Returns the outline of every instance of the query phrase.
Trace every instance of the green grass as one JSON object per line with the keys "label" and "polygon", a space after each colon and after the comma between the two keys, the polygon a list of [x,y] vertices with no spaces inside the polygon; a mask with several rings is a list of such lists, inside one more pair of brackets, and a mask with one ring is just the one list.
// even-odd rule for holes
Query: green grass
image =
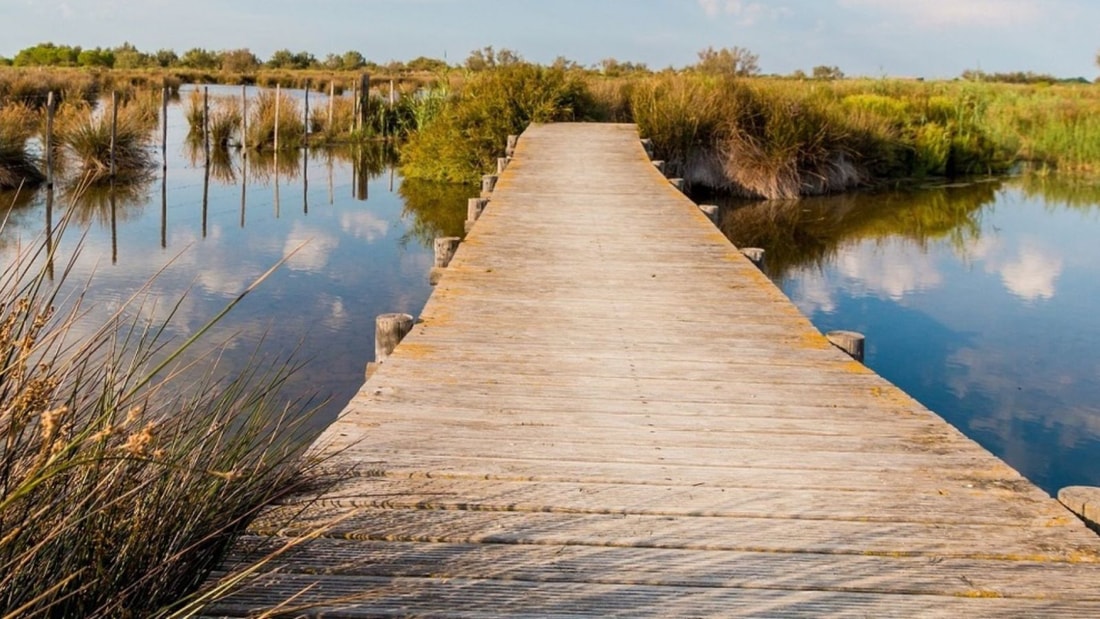
{"label": "green grass", "polygon": [[83,324],[80,304],[60,298],[61,280],[53,284],[44,265],[57,260],[59,273],[67,272],[72,263],[41,248],[20,255],[0,272],[0,617],[151,617],[171,615],[182,604],[222,593],[203,583],[233,542],[263,507],[315,483],[314,462],[301,456],[306,437],[299,426],[313,408],[309,401],[284,399],[279,389],[297,366],[257,358],[238,376],[223,376],[214,350],[185,364],[180,361],[204,330],[173,348],[160,339],[165,326],[122,317],[142,313],[140,293],[99,327]]}
{"label": "green grass", "polygon": [[[278,121],[278,146],[280,150],[300,147],[305,136],[305,124],[301,107],[297,100],[284,92],[266,90],[260,92],[256,98],[249,102],[247,130],[248,135],[247,144],[248,149],[270,150],[275,148],[276,121]],[[276,118],[276,107],[278,107],[278,118]]]}

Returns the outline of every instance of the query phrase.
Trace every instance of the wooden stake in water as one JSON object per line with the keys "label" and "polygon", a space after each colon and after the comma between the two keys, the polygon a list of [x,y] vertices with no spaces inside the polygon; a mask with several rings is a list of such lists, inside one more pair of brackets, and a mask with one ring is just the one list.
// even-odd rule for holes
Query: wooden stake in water
{"label": "wooden stake in water", "polygon": [[329,84],[328,105],[328,112],[326,128],[330,133],[333,132],[334,112],[335,84],[334,80],[330,80]]}
{"label": "wooden stake in water", "polygon": [[[280,84],[276,84],[276,90],[274,108],[274,134],[273,138],[274,144],[274,149],[277,153],[279,149],[279,136],[280,114],[280,110],[281,88]],[[276,166],[276,174],[277,172],[277,164]]]}
{"label": "wooden stake in water", "polygon": [[167,170],[167,145],[168,123],[168,112],[169,88],[165,85],[162,89],[161,116],[162,122],[161,131],[162,169]]}
{"label": "wooden stake in water", "polygon": [[109,177],[114,178],[116,171],[116,155],[117,133],[118,107],[118,92],[112,92],[112,115],[110,131],[109,164]]}
{"label": "wooden stake in water", "polygon": [[204,86],[203,91],[203,125],[204,161],[204,165],[210,166],[210,134],[209,111],[209,96],[208,87]]}
{"label": "wooden stake in water", "polygon": [[247,86],[242,84],[241,105],[242,112],[241,117],[242,128],[241,126],[241,142],[242,158],[246,156],[247,146],[248,116]]}
{"label": "wooden stake in water", "polygon": [[52,188],[54,183],[53,178],[53,125],[55,109],[55,93],[51,91],[47,94],[45,146],[46,156],[46,183],[47,189]]}
{"label": "wooden stake in water", "polygon": [[366,118],[368,110],[369,98],[370,78],[369,74],[363,74],[360,78],[360,82],[359,97],[360,101],[359,108],[359,128],[361,131],[366,123]]}
{"label": "wooden stake in water", "polygon": [[310,129],[309,113],[310,111],[309,100],[311,84],[308,78],[305,85],[304,102],[304,137],[308,140]]}

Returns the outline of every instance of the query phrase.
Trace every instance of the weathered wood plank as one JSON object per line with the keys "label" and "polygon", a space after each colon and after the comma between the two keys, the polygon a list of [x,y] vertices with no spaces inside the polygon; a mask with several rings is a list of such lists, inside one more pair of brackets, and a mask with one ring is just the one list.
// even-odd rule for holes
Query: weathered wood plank
{"label": "weathered wood plank", "polygon": [[339,453],[330,463],[348,476],[318,503],[274,508],[255,528],[269,548],[327,525],[324,537],[307,542],[276,562],[279,573],[208,609],[208,615],[244,616],[296,595],[305,616],[788,616],[1097,616],[1100,612],[1100,540],[1063,506],[894,386],[834,348],[755,266],[649,163],[632,125],[556,125],[531,127],[520,139],[488,205],[459,247],[413,329],[315,445]]}

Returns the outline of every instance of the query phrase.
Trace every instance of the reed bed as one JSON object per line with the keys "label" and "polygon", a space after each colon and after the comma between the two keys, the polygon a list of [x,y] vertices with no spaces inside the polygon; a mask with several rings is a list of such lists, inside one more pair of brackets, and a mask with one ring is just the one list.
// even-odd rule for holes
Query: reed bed
{"label": "reed bed", "polygon": [[108,180],[133,181],[144,179],[153,167],[154,157],[151,147],[156,119],[149,111],[149,106],[138,103],[127,104],[120,102],[117,112],[117,122],[114,139],[114,167],[115,177],[111,178],[111,163],[112,125],[115,111],[109,104],[97,109],[86,106],[69,106],[58,115],[58,137],[79,165],[78,175],[82,182],[100,183]]}
{"label": "reed bed", "polygon": [[10,105],[0,108],[0,190],[9,190],[24,187],[30,188],[39,185],[45,180],[45,176],[39,169],[37,159],[28,151],[28,141],[33,133],[36,123],[36,114],[26,105]]}
{"label": "reed bed", "polygon": [[258,359],[241,376],[221,377],[215,351],[185,364],[180,361],[207,327],[174,349],[161,340],[165,325],[124,318],[148,310],[138,295],[99,327],[83,325],[79,296],[62,298],[63,275],[53,284],[47,272],[67,273],[71,264],[41,245],[18,256],[0,271],[0,617],[127,617],[190,616],[196,604],[224,590],[203,582],[259,510],[317,482],[316,463],[300,455],[307,437],[298,425],[313,409],[309,400],[286,401],[279,389],[297,366]]}
{"label": "reed bed", "polygon": [[247,145],[250,149],[269,150],[275,148],[276,122],[276,107],[278,107],[278,127],[279,149],[296,148],[302,144],[306,134],[301,107],[298,101],[285,92],[264,90],[249,104],[248,134]]}

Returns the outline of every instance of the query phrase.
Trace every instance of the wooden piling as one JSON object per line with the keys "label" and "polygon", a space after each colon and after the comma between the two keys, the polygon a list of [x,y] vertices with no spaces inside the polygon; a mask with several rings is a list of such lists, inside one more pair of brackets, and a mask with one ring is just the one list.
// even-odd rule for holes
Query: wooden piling
{"label": "wooden piling", "polygon": [[204,86],[203,89],[203,136],[204,158],[204,165],[210,166],[210,134],[209,111],[209,96],[208,87]]}
{"label": "wooden piling", "polygon": [[480,217],[489,202],[489,198],[470,198],[468,201],[467,218],[465,222],[465,231],[469,233],[473,226]]}
{"label": "wooden piling", "polygon": [[307,141],[310,133],[310,120],[309,116],[310,110],[310,100],[309,98],[311,85],[310,80],[307,79],[305,86],[304,101],[304,139]]}
{"label": "wooden piling", "polygon": [[654,149],[652,140],[648,138],[644,138],[640,140],[640,141],[643,148],[648,156],[652,158],[654,155]]}
{"label": "wooden piling", "polygon": [[358,97],[359,97],[358,114],[357,122],[359,130],[362,130],[366,124],[369,102],[370,74],[361,74],[360,79]]}
{"label": "wooden piling", "polygon": [[717,225],[718,224],[719,210],[718,206],[706,204],[697,206],[708,218],[711,222]]}
{"label": "wooden piling", "polygon": [[161,116],[161,140],[162,162],[162,169],[167,170],[167,146],[168,124],[168,102],[170,94],[170,89],[166,86],[162,86]]}
{"label": "wooden piling", "polygon": [[[277,83],[276,86],[276,90],[274,108],[274,124],[273,147],[276,153],[279,151],[279,137],[280,113],[281,85]],[[275,167],[276,173],[278,172],[277,159]]]}
{"label": "wooden piling", "polygon": [[486,197],[492,193],[495,187],[499,177],[496,175],[491,174],[482,176],[481,191],[482,197]]}
{"label": "wooden piling", "polygon": [[248,113],[247,96],[247,86],[242,84],[241,91],[241,110],[242,108],[241,121],[242,125],[241,132],[241,141],[242,157],[246,156],[245,152],[247,149]]}
{"label": "wooden piling", "polygon": [[507,135],[505,154],[508,158],[514,156],[515,151],[518,145],[519,135]]}
{"label": "wooden piling", "polygon": [[441,280],[444,271],[449,265],[461,241],[461,237],[440,237],[434,239],[433,245],[434,251],[434,265],[430,272],[429,279],[429,283],[434,286]]}
{"label": "wooden piling", "polygon": [[402,313],[380,314],[376,319],[375,348],[375,357],[374,362],[367,364],[366,375],[368,379],[374,372],[393,352],[401,341],[412,329],[415,323],[413,315]]}
{"label": "wooden piling", "polygon": [[670,178],[669,182],[678,190],[684,193],[686,185],[684,178]]}
{"label": "wooden piling", "polygon": [[849,355],[855,360],[861,363],[864,361],[864,354],[865,336],[859,332],[840,330],[827,332],[826,337],[829,342]]}
{"label": "wooden piling", "polygon": [[505,170],[510,162],[510,158],[506,157],[497,158],[497,176],[501,175]]}
{"label": "wooden piling", "polygon": [[1058,493],[1057,498],[1061,503],[1082,520],[1092,529],[1100,534],[1100,488],[1083,486],[1071,486],[1061,489]]}
{"label": "wooden piling", "polygon": [[47,95],[46,118],[45,145],[46,181],[46,186],[48,190],[54,186],[53,170],[53,126],[55,111],[55,93],[51,90]]}
{"label": "wooden piling", "polygon": [[749,247],[747,248],[740,248],[740,253],[754,263],[758,268],[763,269],[765,262],[765,250],[761,248]]}
{"label": "wooden piling", "polygon": [[666,172],[666,162],[663,160],[654,160],[651,162],[656,169],[663,174],[667,173]]}
{"label": "wooden piling", "polygon": [[110,178],[114,178],[116,174],[116,158],[117,136],[118,106],[118,94],[116,90],[112,94],[112,113],[110,131],[109,162],[109,174]]}
{"label": "wooden piling", "polygon": [[334,134],[334,129],[333,125],[334,121],[334,111],[335,89],[335,80],[330,79],[329,84],[328,100],[327,119],[326,130]]}

